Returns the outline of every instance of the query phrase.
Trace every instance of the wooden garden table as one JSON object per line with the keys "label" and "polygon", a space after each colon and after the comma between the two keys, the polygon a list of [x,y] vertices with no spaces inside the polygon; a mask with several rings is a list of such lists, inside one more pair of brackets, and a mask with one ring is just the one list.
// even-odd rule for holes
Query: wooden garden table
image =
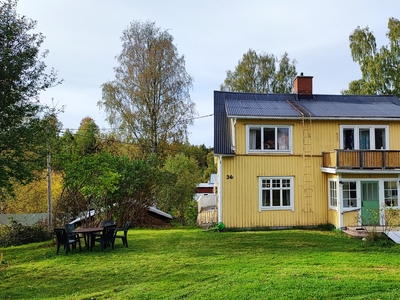
{"label": "wooden garden table", "polygon": [[90,227],[88,228],[82,228],[73,230],[72,232],[78,234],[82,234],[84,237],[85,245],[88,250],[91,252],[95,242],[94,233],[97,233],[103,231],[103,227]]}

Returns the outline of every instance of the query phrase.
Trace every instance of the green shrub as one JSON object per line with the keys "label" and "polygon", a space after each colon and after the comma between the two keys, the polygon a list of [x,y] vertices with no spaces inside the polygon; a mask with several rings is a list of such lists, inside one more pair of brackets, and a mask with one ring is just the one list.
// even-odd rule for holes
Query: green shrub
{"label": "green shrub", "polygon": [[184,213],[185,221],[186,225],[191,226],[195,226],[196,224],[198,212],[198,206],[197,202],[193,201],[191,203],[190,201]]}
{"label": "green shrub", "polygon": [[334,225],[330,223],[325,223],[327,224],[320,224],[318,225],[318,229],[322,230],[331,231],[335,230],[336,229]]}
{"label": "green shrub", "polygon": [[21,224],[14,220],[12,220],[9,225],[4,226],[0,226],[0,247],[16,246],[29,243],[45,241],[49,240],[53,238],[53,233],[48,231],[47,225],[42,224],[38,224],[27,226]]}

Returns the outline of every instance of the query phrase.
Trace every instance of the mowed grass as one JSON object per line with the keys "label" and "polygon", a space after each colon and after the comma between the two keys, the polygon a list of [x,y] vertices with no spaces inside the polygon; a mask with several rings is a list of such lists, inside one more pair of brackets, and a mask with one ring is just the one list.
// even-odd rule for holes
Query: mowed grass
{"label": "mowed grass", "polygon": [[63,250],[57,256],[55,243],[39,243],[0,249],[3,259],[0,269],[0,299],[400,299],[400,244],[389,247],[365,246],[364,241],[349,238],[337,232],[310,230],[255,231],[239,232],[207,232],[200,229],[177,229],[149,230],[135,229],[128,232],[129,248],[123,248],[120,240],[116,242],[115,250],[108,249],[101,253],[98,243],[93,252],[73,251],[67,256]]}

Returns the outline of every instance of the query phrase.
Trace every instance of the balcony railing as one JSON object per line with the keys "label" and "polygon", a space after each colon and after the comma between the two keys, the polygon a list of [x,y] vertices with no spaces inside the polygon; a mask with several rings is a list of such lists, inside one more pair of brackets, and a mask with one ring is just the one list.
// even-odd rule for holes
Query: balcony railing
{"label": "balcony railing", "polygon": [[400,168],[400,150],[337,150],[329,152],[323,152],[323,167],[330,168],[353,169],[395,169]]}

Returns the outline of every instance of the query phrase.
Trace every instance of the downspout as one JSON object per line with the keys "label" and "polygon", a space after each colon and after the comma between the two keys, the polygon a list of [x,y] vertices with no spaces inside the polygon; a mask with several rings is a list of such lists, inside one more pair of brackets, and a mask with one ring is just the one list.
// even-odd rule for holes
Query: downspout
{"label": "downspout", "polygon": [[231,120],[231,135],[232,143],[231,148],[233,152],[236,152],[236,120],[238,119],[234,118],[232,119]]}
{"label": "downspout", "polygon": [[337,186],[339,187],[338,198],[338,206],[339,212],[338,210],[339,221],[338,219],[339,225],[339,229],[342,229],[343,227],[343,208],[342,199],[343,191],[342,186],[344,185],[340,183],[342,179],[340,175],[338,178],[338,182]]}
{"label": "downspout", "polygon": [[218,190],[218,222],[222,222],[222,183],[223,182],[222,177],[222,169],[223,171],[222,164],[222,157],[220,154],[218,164],[218,171],[219,177],[218,179],[219,183]]}

